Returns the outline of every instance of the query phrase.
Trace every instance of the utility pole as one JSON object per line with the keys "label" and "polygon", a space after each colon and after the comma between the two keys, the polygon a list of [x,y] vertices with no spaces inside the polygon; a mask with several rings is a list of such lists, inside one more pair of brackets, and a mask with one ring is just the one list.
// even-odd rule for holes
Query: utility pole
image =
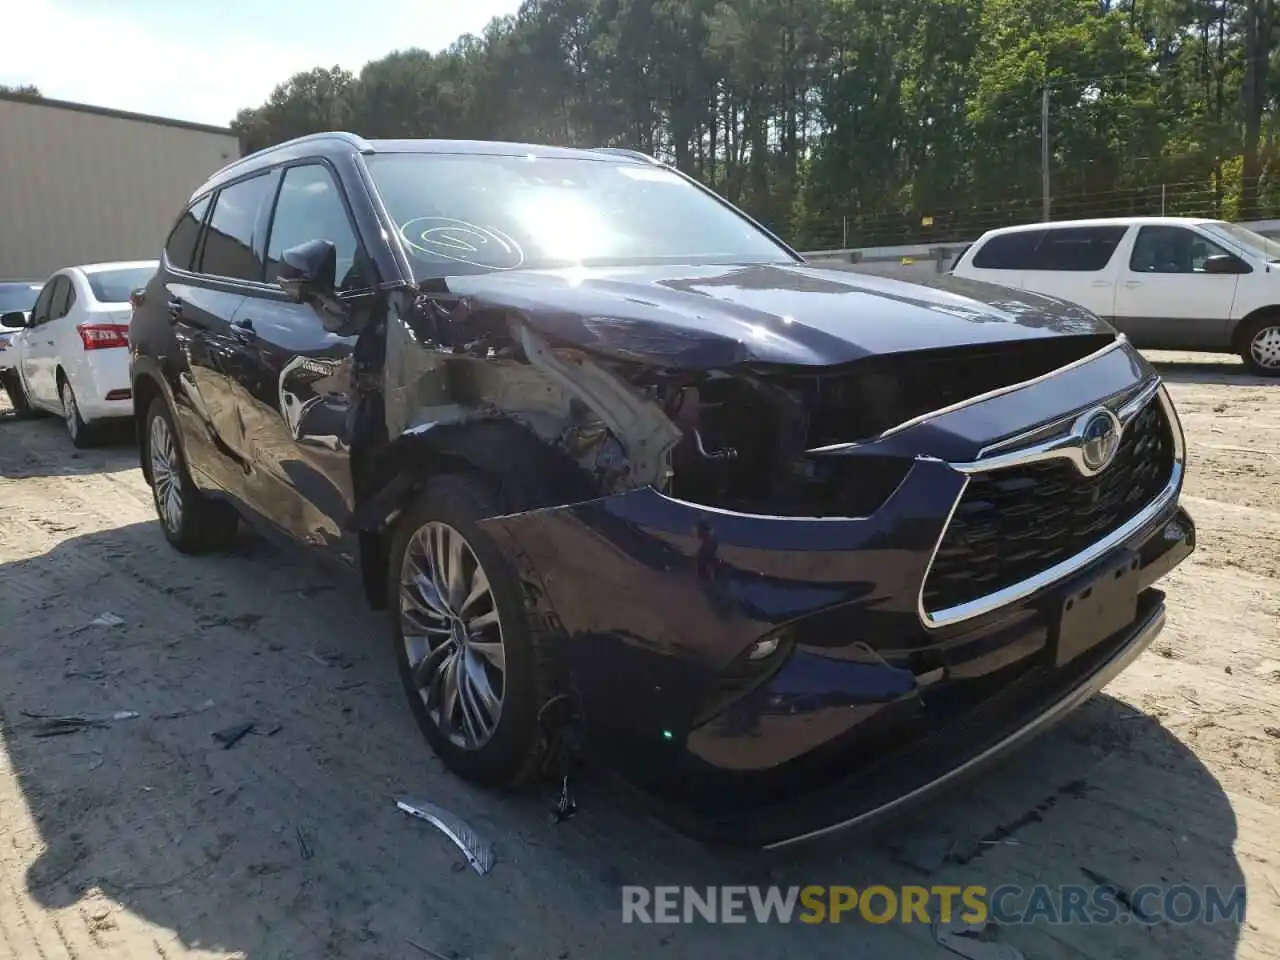
{"label": "utility pole", "polygon": [[1050,182],[1049,114],[1050,94],[1047,78],[1042,91],[1041,120],[1041,154],[1042,176],[1042,219],[1047,223],[1050,219],[1051,203]]}

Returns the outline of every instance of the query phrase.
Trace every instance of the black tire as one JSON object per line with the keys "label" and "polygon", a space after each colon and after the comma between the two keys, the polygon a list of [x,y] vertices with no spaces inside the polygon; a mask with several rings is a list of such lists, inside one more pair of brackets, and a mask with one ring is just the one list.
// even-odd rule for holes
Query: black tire
{"label": "black tire", "polygon": [[[235,541],[239,527],[239,515],[229,503],[207,497],[200,492],[192,480],[184,459],[174,419],[165,399],[157,396],[148,409],[141,434],[142,455],[148,466],[147,474],[162,531],[170,544],[183,553],[196,554],[226,549]],[[166,511],[166,502],[162,502],[164,480],[157,482],[159,467],[153,456],[153,428],[155,420],[160,420],[170,441],[167,474],[176,481],[178,495],[176,518]]]}
{"label": "black tire", "polygon": [[1242,325],[1239,333],[1240,355],[1248,371],[1256,376],[1280,377],[1280,355],[1270,366],[1261,362],[1254,356],[1253,341],[1265,331],[1272,344],[1268,353],[1280,349],[1273,344],[1280,344],[1280,309],[1254,317]]}
{"label": "black tire", "polygon": [[34,418],[38,412],[32,407],[17,370],[11,367],[0,372],[0,382],[8,396],[16,417],[22,419]]}
{"label": "black tire", "polygon": [[99,433],[97,426],[86,423],[80,413],[73,389],[64,376],[59,376],[59,393],[63,406],[63,417],[69,438],[76,449],[87,449],[96,445],[98,441]]}
{"label": "black tire", "polygon": [[[392,618],[394,654],[410,707],[425,738],[447,767],[459,777],[483,786],[511,789],[539,778],[544,773],[548,757],[546,739],[539,725],[539,711],[553,697],[553,671],[545,640],[530,625],[516,572],[492,538],[478,527],[477,521],[510,512],[499,507],[502,501],[497,490],[484,475],[471,473],[436,476],[397,520],[391,536],[388,578],[388,604]],[[497,611],[505,660],[501,708],[491,736],[480,746],[462,746],[454,742],[433,718],[415,681],[403,628],[400,587],[405,554],[415,533],[432,521],[445,524],[461,535],[488,580],[493,609]]]}

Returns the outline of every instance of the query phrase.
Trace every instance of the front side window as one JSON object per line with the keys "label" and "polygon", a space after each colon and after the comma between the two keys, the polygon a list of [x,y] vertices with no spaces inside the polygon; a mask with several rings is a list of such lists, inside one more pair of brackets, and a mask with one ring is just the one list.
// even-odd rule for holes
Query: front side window
{"label": "front side window", "polygon": [[154,273],[154,268],[147,266],[97,271],[87,274],[88,285],[94,298],[99,302],[106,304],[127,303],[133,290],[146,286]]}
{"label": "front side window", "polygon": [[1044,234],[1035,253],[1033,269],[1053,271],[1096,272],[1105,268],[1128,229],[1126,225],[1114,225],[1052,229]]}
{"label": "front side window", "polygon": [[1041,230],[1028,230],[997,235],[990,238],[976,253],[972,262],[972,267],[980,269],[1019,270],[1032,270],[1037,247],[1045,232]]}
{"label": "front side window", "polygon": [[201,226],[210,203],[210,197],[205,196],[186,210],[175,226],[166,243],[166,256],[172,266],[182,270],[190,270],[193,262]]}
{"label": "front side window", "polygon": [[240,280],[261,281],[263,277],[263,264],[258,253],[260,246],[258,231],[273,182],[271,174],[262,174],[225,187],[218,192],[205,234],[200,260],[199,272],[208,275]]}
{"label": "front side window", "polygon": [[544,157],[409,153],[374,155],[366,161],[376,188],[398,230],[419,279],[450,274],[576,266],[613,266],[661,263],[795,263],[785,249],[735,211],[671,171],[655,166],[610,158]]}
{"label": "front side window", "polygon": [[372,285],[369,269],[359,251],[359,244],[340,195],[338,186],[327,168],[320,164],[306,164],[285,169],[269,233],[265,280],[273,283],[278,276],[283,251],[312,240],[323,239],[334,243],[337,254],[336,285],[340,292],[367,288]]}
{"label": "front side window", "polygon": [[1228,251],[1196,232],[1182,226],[1151,225],[1140,227],[1130,259],[1130,268],[1133,272],[1165,274],[1189,274],[1205,272],[1204,264],[1208,257],[1226,255]]}
{"label": "front side window", "polygon": [[32,308],[30,320],[30,325],[35,326],[45,322],[49,319],[52,300],[57,284],[58,277],[55,277],[45,284]]}

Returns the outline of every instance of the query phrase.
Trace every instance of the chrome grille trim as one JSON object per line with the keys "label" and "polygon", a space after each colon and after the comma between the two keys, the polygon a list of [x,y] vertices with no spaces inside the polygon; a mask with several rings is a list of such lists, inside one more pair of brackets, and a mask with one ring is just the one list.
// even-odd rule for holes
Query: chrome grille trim
{"label": "chrome grille trim", "polygon": [[1172,469],[1167,483],[1150,503],[1122,525],[1077,554],[1033,576],[977,599],[931,612],[924,606],[924,590],[939,550],[968,487],[968,476],[973,473],[1011,467],[1053,458],[1073,459],[1065,448],[1045,449],[1063,441],[1059,438],[971,463],[951,464],[954,469],[966,475],[966,480],[950,509],[922,577],[917,600],[918,616],[925,627],[931,629],[946,627],[982,616],[1025,598],[1067,577],[1098,559],[1130,538],[1177,501],[1185,471],[1185,442],[1179,418],[1163,383],[1156,377],[1137,395],[1125,403],[1117,415],[1125,426],[1154,395],[1161,405],[1172,439]]}

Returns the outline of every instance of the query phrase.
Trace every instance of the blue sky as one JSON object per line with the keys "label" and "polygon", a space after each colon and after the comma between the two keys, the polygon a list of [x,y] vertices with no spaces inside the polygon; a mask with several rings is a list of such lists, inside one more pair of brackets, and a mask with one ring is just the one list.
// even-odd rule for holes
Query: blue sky
{"label": "blue sky", "polygon": [[365,62],[409,46],[439,51],[465,33],[479,33],[492,17],[515,12],[518,0],[32,0],[21,0],[20,11],[6,17],[9,28],[0,49],[0,84],[34,83],[46,96],[225,126],[240,107],[257,105],[290,74],[319,65],[340,65],[356,73]]}

